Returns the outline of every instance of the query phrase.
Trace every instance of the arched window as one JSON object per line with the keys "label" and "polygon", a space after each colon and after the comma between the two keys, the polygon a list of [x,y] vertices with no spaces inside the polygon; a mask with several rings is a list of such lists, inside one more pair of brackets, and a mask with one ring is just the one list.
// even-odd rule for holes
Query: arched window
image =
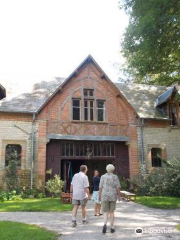
{"label": "arched window", "polygon": [[5,166],[8,166],[10,161],[14,160],[15,161],[17,162],[17,166],[21,166],[21,155],[22,149],[21,145],[17,144],[9,144],[6,146],[5,159]]}

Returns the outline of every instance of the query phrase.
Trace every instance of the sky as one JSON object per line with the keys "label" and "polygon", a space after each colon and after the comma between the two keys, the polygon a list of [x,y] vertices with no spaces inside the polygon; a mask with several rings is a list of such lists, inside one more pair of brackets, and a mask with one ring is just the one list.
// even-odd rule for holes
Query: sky
{"label": "sky", "polygon": [[34,76],[68,77],[75,68],[90,54],[91,54],[111,79],[112,81],[116,81],[119,76],[117,69],[114,68],[114,63],[122,63],[123,59],[120,53],[120,41],[123,33],[128,23],[128,18],[123,11],[118,9],[118,0],[14,0],[0,0],[0,84],[10,80],[12,84],[20,81],[25,86],[27,82],[34,78]]}

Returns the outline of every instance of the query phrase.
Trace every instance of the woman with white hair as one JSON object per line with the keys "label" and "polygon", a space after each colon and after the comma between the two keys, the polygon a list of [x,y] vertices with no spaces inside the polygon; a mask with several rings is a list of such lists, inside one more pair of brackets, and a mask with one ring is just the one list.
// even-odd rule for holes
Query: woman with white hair
{"label": "woman with white hair", "polygon": [[102,176],[100,181],[99,190],[99,201],[101,201],[102,205],[103,212],[104,218],[104,225],[102,231],[102,233],[106,234],[107,227],[108,215],[110,214],[111,233],[113,233],[115,232],[114,225],[114,212],[116,208],[116,203],[117,199],[120,200],[120,188],[121,188],[119,180],[117,175],[113,174],[115,167],[111,164],[110,164],[106,166],[107,173]]}

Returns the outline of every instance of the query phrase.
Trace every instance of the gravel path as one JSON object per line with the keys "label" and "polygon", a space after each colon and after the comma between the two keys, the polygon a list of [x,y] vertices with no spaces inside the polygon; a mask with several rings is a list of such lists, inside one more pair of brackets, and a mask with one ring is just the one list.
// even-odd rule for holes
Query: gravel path
{"label": "gravel path", "polygon": [[[106,235],[102,235],[101,231],[103,222],[103,217],[94,217],[93,207],[93,203],[91,201],[88,203],[87,212],[88,218],[90,222],[88,225],[81,225],[81,215],[79,211],[78,218],[78,227],[74,229],[71,226],[71,212],[66,212],[62,213],[56,212],[10,212],[0,213],[0,220],[4,220],[15,221],[32,224],[35,224],[50,230],[56,231],[59,235],[59,240],[105,240],[110,239],[117,240],[115,239],[130,240],[135,239],[158,240],[173,239],[180,240],[180,233],[174,228],[180,221],[180,209],[176,210],[168,210],[152,209],[132,202],[128,202],[124,201],[117,203],[116,218],[116,233],[112,234],[108,231]],[[143,228],[143,231],[149,231],[142,234],[143,235],[137,235],[134,230],[139,227]],[[166,231],[166,233],[157,233],[151,231]]]}

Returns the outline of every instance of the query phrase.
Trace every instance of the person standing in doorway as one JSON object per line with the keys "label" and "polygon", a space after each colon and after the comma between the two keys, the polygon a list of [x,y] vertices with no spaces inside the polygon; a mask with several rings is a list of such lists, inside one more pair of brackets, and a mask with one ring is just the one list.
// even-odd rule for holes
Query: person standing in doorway
{"label": "person standing in doorway", "polygon": [[99,216],[103,215],[101,213],[101,204],[99,200],[99,189],[100,179],[98,170],[96,170],[94,171],[93,184],[93,192],[92,199],[95,203],[95,216]]}
{"label": "person standing in doorway", "polygon": [[83,224],[88,223],[88,222],[86,218],[86,205],[88,200],[90,200],[89,183],[88,178],[86,174],[87,174],[88,169],[86,165],[81,165],[80,168],[80,172],[74,175],[73,179],[72,179],[70,191],[72,195],[72,202],[73,206],[72,217],[72,226],[75,227],[77,226],[76,218],[78,209],[81,204],[82,210],[82,220]]}
{"label": "person standing in doorway", "polygon": [[104,225],[102,231],[102,233],[106,234],[107,227],[108,215],[110,214],[111,233],[113,233],[115,232],[114,223],[114,213],[116,206],[116,204],[117,198],[120,202],[120,183],[117,175],[113,174],[115,167],[111,164],[110,164],[106,166],[107,173],[102,176],[100,181],[99,190],[99,201],[101,201],[102,205],[103,212],[104,218]]}

